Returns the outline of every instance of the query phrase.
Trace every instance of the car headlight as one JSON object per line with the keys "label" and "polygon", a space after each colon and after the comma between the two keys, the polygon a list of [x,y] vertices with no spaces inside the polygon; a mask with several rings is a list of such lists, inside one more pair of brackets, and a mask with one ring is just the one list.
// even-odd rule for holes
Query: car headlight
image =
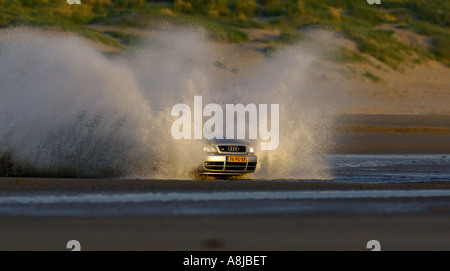
{"label": "car headlight", "polygon": [[217,152],[217,148],[216,150],[215,146],[211,145],[209,146],[205,146],[204,149],[205,152],[213,153]]}
{"label": "car headlight", "polygon": [[247,146],[247,149],[249,153],[254,153],[254,148],[251,146]]}

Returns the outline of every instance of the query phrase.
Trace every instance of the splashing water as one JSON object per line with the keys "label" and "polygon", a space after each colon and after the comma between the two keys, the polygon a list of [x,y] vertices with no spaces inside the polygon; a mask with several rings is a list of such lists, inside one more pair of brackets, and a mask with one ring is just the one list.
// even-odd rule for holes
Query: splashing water
{"label": "splashing water", "polygon": [[[300,45],[288,48],[270,58],[251,65],[235,74],[218,68],[213,64],[224,57],[216,44],[207,41],[203,32],[196,30],[171,30],[150,38],[137,49],[113,60],[96,51],[84,39],[73,36],[56,36],[39,30],[17,28],[4,31],[0,44],[0,175],[13,173],[25,175],[96,177],[187,178],[192,169],[201,163],[203,142],[192,140],[174,140],[169,132],[174,118],[170,116],[171,107],[179,103],[193,104],[193,96],[203,96],[204,103],[231,104],[280,104],[280,145],[276,151],[258,151],[259,164],[255,178],[330,178],[323,154],[332,149],[333,118],[336,112],[330,85],[314,78],[314,73],[320,69],[315,52]],[[9,159],[1,159],[6,154]]]}

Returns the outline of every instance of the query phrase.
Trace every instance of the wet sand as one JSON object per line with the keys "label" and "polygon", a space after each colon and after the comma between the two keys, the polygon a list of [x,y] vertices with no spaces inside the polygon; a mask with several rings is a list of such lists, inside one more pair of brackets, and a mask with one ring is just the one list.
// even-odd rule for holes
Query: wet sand
{"label": "wet sand", "polygon": [[19,178],[0,178],[0,193],[49,192],[126,192],[173,192],[177,191],[186,192],[198,192],[239,191],[302,191],[317,190],[321,191],[342,190],[378,190],[383,189],[387,190],[396,189],[450,189],[450,182],[446,181],[418,182],[384,183],[379,184],[363,183],[350,183],[328,182],[317,180],[236,180],[158,180],[118,179],[67,179]]}
{"label": "wet sand", "polygon": [[384,153],[388,154],[427,153],[450,153],[450,115],[344,115],[337,118],[337,128],[338,132],[335,137],[336,145],[335,153]]}
{"label": "wet sand", "polygon": [[[406,199],[373,200],[367,199],[346,200],[345,204],[350,208],[355,204],[375,205],[385,202],[400,202],[406,206],[424,200],[430,207],[427,212],[398,213],[394,214],[384,213],[378,214],[369,212],[357,214],[350,212],[305,214],[249,215],[172,216],[68,217],[18,217],[1,217],[0,222],[0,250],[66,250],[67,241],[74,239],[80,241],[83,250],[179,250],[183,251],[212,250],[365,250],[368,240],[380,240],[382,250],[450,250],[450,206],[448,197],[418,200],[414,198]],[[389,190],[450,189],[450,183],[444,177],[443,181],[380,183],[327,182],[311,180],[258,180],[219,180],[209,181],[177,180],[95,179],[0,178],[0,195],[39,193],[88,193],[181,191],[185,192],[236,191],[274,191]],[[338,146],[338,153],[450,153],[450,134],[444,130],[450,127],[448,116],[370,116],[354,115],[339,119],[338,124],[343,131]],[[444,163],[425,167],[425,173],[448,172],[448,166]],[[408,166],[403,172],[421,171]],[[385,167],[387,175],[398,169]],[[330,200],[323,203],[332,205],[338,201]],[[355,131],[354,127],[364,127]]]}
{"label": "wet sand", "polygon": [[[346,209],[337,212],[315,213],[248,215],[175,215],[137,216],[133,214],[107,217],[59,216],[54,217],[36,216],[5,216],[0,219],[0,250],[66,250],[66,243],[70,240],[77,240],[81,242],[82,250],[143,250],[162,251],[235,250],[239,251],[318,250],[367,250],[366,245],[369,240],[379,240],[383,250],[450,250],[450,206],[448,197],[438,197],[425,199],[413,198],[328,200],[321,202],[327,206],[333,206],[345,203]],[[155,180],[136,180],[34,179],[0,178],[0,189],[4,194],[51,193],[61,193],[96,192],[106,195],[110,192],[201,191],[207,192],[220,191],[312,191],[352,190],[356,191],[379,190],[419,190],[450,189],[449,181],[371,184],[333,183],[317,181],[274,181],[222,180],[211,181]],[[391,214],[387,212],[377,213],[370,212],[356,213],[350,212],[360,203],[380,209],[383,203],[403,204],[411,207],[419,202],[425,202],[430,206],[426,212],[397,213]],[[154,208],[179,208],[171,204],[157,203]],[[317,204],[318,200],[298,201],[295,204]],[[237,201],[234,205],[249,205],[252,201]],[[201,208],[207,208],[216,203],[206,201]],[[281,206],[288,207],[294,202],[281,202]],[[123,205],[110,205],[109,208],[123,208]],[[136,204],[134,208],[141,208],[143,204]],[[93,204],[84,208],[99,207]],[[75,208],[69,205],[63,208]]]}
{"label": "wet sand", "polygon": [[149,218],[114,218],[94,219],[72,218],[12,218],[0,220],[0,250],[66,250],[66,242],[74,239],[80,241],[82,250],[144,250],[163,251],[234,250],[243,251],[247,250],[262,251],[293,250],[354,250],[365,251],[368,240],[379,240],[382,250],[450,250],[450,215],[403,215],[397,216],[359,215],[344,216],[340,215],[300,215],[298,216],[287,216],[205,217]]}

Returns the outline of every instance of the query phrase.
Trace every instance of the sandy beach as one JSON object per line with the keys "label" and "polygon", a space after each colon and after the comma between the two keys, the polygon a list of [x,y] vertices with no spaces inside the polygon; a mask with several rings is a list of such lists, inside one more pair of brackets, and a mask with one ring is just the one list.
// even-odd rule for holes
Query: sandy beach
{"label": "sandy beach", "polygon": [[357,115],[343,115],[337,118],[337,131],[335,140],[336,142],[336,153],[388,153],[392,154],[399,153],[450,153],[450,117],[449,115],[429,115],[425,114],[415,115],[408,115],[398,114],[394,115],[384,114],[367,115],[359,114]]}
{"label": "sandy beach", "polygon": [[369,240],[379,240],[382,250],[448,250],[450,237],[450,217],[446,215],[409,215],[397,216],[361,215],[354,216],[330,215],[265,216],[225,217],[130,218],[93,218],[89,219],[75,218],[9,218],[0,220],[0,250],[49,250],[64,251],[69,240],[75,239],[81,242],[81,250],[120,250],[185,251],[224,250],[255,251],[302,250],[345,250],[366,251],[366,245]]}
{"label": "sandy beach", "polygon": [[[383,199],[328,200],[323,202],[324,206],[345,205],[346,211],[311,214],[307,213],[294,214],[179,216],[166,215],[158,216],[81,217],[61,216],[57,217],[33,216],[3,216],[0,222],[0,250],[49,250],[64,251],[69,240],[79,240],[83,250],[117,250],[190,251],[220,250],[259,251],[346,250],[367,251],[366,245],[369,240],[379,240],[383,250],[448,250],[450,237],[450,204],[448,197],[424,199],[413,198]],[[272,180],[262,181],[232,180],[198,181],[190,180],[84,179],[4,178],[0,178],[0,190],[3,195],[32,195],[46,193],[64,194],[91,193],[105,194],[139,192],[196,192],[297,191],[351,191],[384,190],[388,191],[403,190],[450,190],[450,182],[443,181],[380,183],[364,183],[305,181],[307,180],[289,181]],[[337,153],[375,154],[450,153],[449,117],[441,115],[345,115],[338,120],[338,125],[343,131],[337,141]],[[382,206],[413,206],[418,203],[426,205],[426,212],[384,213]],[[366,211],[353,214],[351,210],[356,206],[368,206],[382,213]],[[448,163],[428,169],[431,173],[448,171]],[[322,201],[310,200],[295,203],[302,205],[317,204]],[[170,211],[171,205],[156,205]],[[282,203],[281,208],[287,207],[292,204]],[[201,208],[207,209],[209,205],[205,203]]]}
{"label": "sandy beach", "polygon": [[[1,212],[8,213],[0,218],[0,250],[65,250],[68,240],[80,240],[83,250],[178,250],[182,251],[211,250],[366,250],[368,240],[379,240],[383,250],[448,250],[450,246],[450,197],[407,197],[339,199],[269,200],[267,205],[275,204],[275,212],[261,200],[213,200],[202,202],[149,202],[128,204],[102,202],[98,204],[70,202],[91,194],[105,198],[112,194],[147,193],[151,196],[157,192],[209,193],[216,192],[240,193],[245,192],[264,192],[395,191],[450,191],[448,157],[450,150],[450,84],[449,69],[441,64],[430,62],[415,67],[397,71],[369,66],[358,67],[358,74],[346,79],[341,70],[336,70],[325,79],[338,77],[345,87],[340,87],[336,95],[344,95],[346,102],[335,122],[333,154],[440,154],[438,162],[419,166],[410,164],[400,169],[388,166],[358,169],[345,168],[337,173],[346,175],[334,182],[323,182],[315,180],[227,180],[202,181],[184,180],[88,179],[0,178],[0,196],[6,203],[0,205]],[[225,50],[231,50],[234,54],[222,54],[226,59],[218,59],[233,68],[242,69],[264,59],[257,44],[237,45],[219,45]],[[192,207],[193,211],[215,209],[223,210],[251,208],[253,203],[254,211],[268,211],[264,214],[230,215],[174,215],[178,209]],[[97,217],[83,213],[95,208],[104,209],[113,215],[117,208],[118,215]],[[368,70],[380,77],[380,82],[373,82],[359,75]],[[41,197],[50,202],[34,204],[27,203],[28,198]],[[51,201],[61,195],[68,197],[69,203]],[[143,206],[143,215],[131,215],[126,212],[131,209],[141,210]],[[316,209],[309,211],[303,206],[326,210],[314,213]],[[235,76],[228,72],[221,80]],[[43,215],[48,209],[55,212]]]}
{"label": "sandy beach", "polygon": [[[365,251],[368,240],[379,240],[383,250],[449,250],[450,204],[448,197],[412,198],[303,200],[281,203],[281,210],[295,204],[333,206],[342,205],[347,207],[337,212],[321,212],[288,214],[244,215],[167,215],[138,216],[126,213],[123,204],[105,204],[83,205],[84,210],[99,208],[117,209],[119,216],[41,216],[36,212],[30,216],[17,216],[22,208],[20,204],[9,207],[17,210],[16,215],[3,217],[0,221],[0,250],[48,250],[65,251],[68,240],[79,240],[83,250],[126,250],[183,251],[228,250],[251,251],[351,250]],[[114,195],[118,193],[153,193],[159,191],[166,193],[180,192],[185,193],[215,193],[219,191],[227,193],[261,191],[272,193],[286,191],[361,191],[445,191],[450,189],[449,181],[386,183],[382,184],[348,183],[312,181],[274,181],[222,180],[211,181],[173,180],[112,180],[1,178],[0,187],[3,195],[22,195],[29,199],[36,195],[72,195],[83,194]],[[390,213],[381,206],[405,206],[412,208],[419,203],[429,207],[424,211],[403,211]],[[78,207],[61,203],[34,205],[38,208],[68,208],[68,212]],[[151,204],[156,208],[165,209],[168,214],[179,208],[169,202]],[[372,206],[376,212],[370,211],[353,212],[357,206]],[[232,204],[254,205],[257,211],[259,203],[252,201],[237,201]],[[213,201],[205,201],[200,208],[207,209],[218,204]],[[136,203],[130,207],[139,211],[146,203]]]}

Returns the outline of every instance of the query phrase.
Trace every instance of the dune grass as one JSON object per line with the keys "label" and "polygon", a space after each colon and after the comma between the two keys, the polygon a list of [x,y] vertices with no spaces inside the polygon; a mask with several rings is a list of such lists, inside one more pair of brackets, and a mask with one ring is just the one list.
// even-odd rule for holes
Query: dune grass
{"label": "dune grass", "polygon": [[134,34],[130,34],[118,31],[112,30],[107,30],[109,31],[104,31],[103,33],[112,37],[118,40],[123,44],[128,46],[132,45],[136,45],[140,42],[141,38],[139,35]]}
{"label": "dune grass", "polygon": [[381,78],[368,71],[363,74],[363,76],[367,78],[373,82],[377,83],[381,81]]}
{"label": "dune grass", "polygon": [[[249,36],[240,29],[280,29],[283,34],[279,38],[280,44],[290,44],[309,37],[299,34],[298,29],[306,27],[316,27],[343,32],[346,36],[357,43],[359,52],[353,53],[342,51],[342,59],[350,60],[362,60],[361,54],[369,55],[396,69],[404,64],[419,63],[426,59],[435,59],[450,65],[449,39],[450,40],[450,0],[401,0],[383,1],[383,5],[368,5],[365,1],[343,0],[301,0],[297,1],[287,0],[154,0],[82,0],[82,5],[69,5],[63,0],[0,0],[0,27],[23,25],[54,28],[79,33],[84,36],[118,48],[123,49],[136,44],[138,37],[124,34],[119,28],[127,27],[147,29],[161,22],[193,27],[201,27],[208,30],[210,40],[236,43],[249,41]],[[421,35],[432,37],[431,47],[428,51],[403,43],[395,38],[392,31],[376,30],[375,26],[390,24],[414,31]],[[101,32],[89,26],[94,25],[107,25],[117,28],[117,32]]]}
{"label": "dune grass", "polygon": [[446,63],[446,64],[450,66],[450,28],[443,28],[433,24],[426,22],[418,21],[420,22],[413,22],[406,27],[415,31],[420,34],[430,37],[433,37],[432,44],[430,51],[436,59]]}
{"label": "dune grass", "polygon": [[345,23],[340,25],[344,33],[351,39],[355,41],[358,45],[360,52],[367,54],[396,69],[402,64],[406,62],[410,62],[419,63],[430,55],[418,48],[404,43],[393,37],[394,32],[389,30],[374,29],[371,25],[363,23],[361,24],[356,23],[356,24]]}

